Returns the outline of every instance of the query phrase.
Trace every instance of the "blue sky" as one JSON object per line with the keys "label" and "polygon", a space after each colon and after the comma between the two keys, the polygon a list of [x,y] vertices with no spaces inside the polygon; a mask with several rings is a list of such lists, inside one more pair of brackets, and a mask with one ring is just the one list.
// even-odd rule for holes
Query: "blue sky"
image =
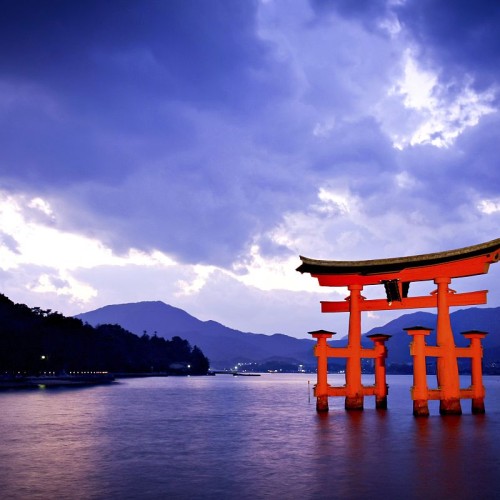
{"label": "blue sky", "polygon": [[[182,308],[202,319],[214,319],[239,330],[300,336],[322,327],[346,333],[346,315],[320,315],[319,300],[342,300],[347,293],[341,289],[320,289],[313,278],[296,273],[300,255],[322,259],[355,260],[419,254],[468,246],[499,238],[500,180],[498,165],[500,54],[500,5],[491,1],[423,0],[310,1],[248,0],[88,1],[3,0],[0,21],[0,290],[14,301],[75,314],[113,303],[159,300]],[[490,289],[489,306],[500,306],[500,290],[496,290],[500,270],[493,265],[488,275],[452,283],[456,290]],[[364,331],[392,319],[388,312],[363,317]],[[384,291],[366,289],[365,296],[379,296]],[[423,294],[433,290],[433,283],[422,286]]]}

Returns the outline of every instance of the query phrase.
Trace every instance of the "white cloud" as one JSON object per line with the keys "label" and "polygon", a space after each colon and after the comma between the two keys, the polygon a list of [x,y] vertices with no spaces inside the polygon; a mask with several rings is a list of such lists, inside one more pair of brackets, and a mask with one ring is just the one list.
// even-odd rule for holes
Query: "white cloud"
{"label": "white cloud", "polygon": [[405,107],[412,108],[418,110],[428,109],[436,106],[436,100],[432,95],[437,83],[437,76],[431,72],[425,71],[419,68],[415,60],[407,53],[403,79],[398,84],[392,91],[402,96]]}
{"label": "white cloud", "polygon": [[67,231],[60,231],[55,224],[50,226],[35,220],[31,220],[26,217],[26,207],[38,210],[49,216],[51,221],[56,221],[57,217],[53,212],[49,202],[39,197],[27,201],[23,196],[8,196],[0,194],[0,225],[4,233],[16,241],[18,252],[13,252],[6,244],[0,245],[0,251],[3,258],[0,262],[0,268],[7,270],[26,264],[51,267],[64,270],[71,270],[79,268],[89,268],[101,265],[113,265],[120,266],[133,264],[142,265],[173,265],[174,261],[162,252],[154,251],[148,253],[131,248],[125,256],[116,256],[111,249],[107,247],[98,240]]}
{"label": "white cloud", "polygon": [[[56,223],[57,217],[48,201],[39,197],[29,199],[23,196],[8,196],[3,193],[0,197],[0,227],[2,227],[2,237],[0,241],[0,269],[22,275],[21,269],[31,269],[24,282],[25,289],[39,295],[46,294],[69,300],[70,304],[88,304],[98,296],[98,290],[91,284],[75,278],[75,272],[82,269],[90,269],[102,266],[126,267],[135,266],[164,268],[176,264],[173,260],[161,252],[155,250],[149,254],[132,248],[123,256],[118,256],[98,240],[58,229]],[[41,212],[49,218],[50,226],[43,221],[31,217],[30,209]]]}
{"label": "white cloud", "polygon": [[395,96],[401,98],[404,108],[413,112],[402,127],[387,126],[389,120],[381,117],[393,139],[394,146],[399,149],[420,144],[430,144],[436,147],[443,148],[451,146],[459,135],[463,133],[467,128],[477,125],[481,117],[497,111],[493,104],[495,97],[495,89],[491,88],[479,93],[473,90],[471,77],[465,75],[462,82],[458,83],[459,91],[451,93],[446,84],[440,81],[436,73],[424,70],[418,64],[409,49],[404,56],[403,75],[388,92],[388,98]]}
{"label": "white cloud", "polygon": [[[264,291],[281,290],[311,292],[321,292],[314,280],[306,278],[295,270],[300,264],[299,256],[295,252],[292,256],[282,257],[266,257],[262,255],[261,248],[257,245],[253,245],[250,250],[250,254],[243,262],[236,265],[237,274],[226,273],[231,275],[234,279],[247,286],[255,288]],[[284,234],[282,230],[284,228],[280,228],[274,233],[270,233],[271,239],[285,241],[279,236]],[[290,245],[292,241],[288,239]]]}
{"label": "white cloud", "polygon": [[36,197],[31,200],[30,201],[27,206],[41,211],[43,213],[51,218],[55,217],[54,216],[52,209],[49,203],[45,200],[39,197]]}
{"label": "white cloud", "polygon": [[28,284],[27,288],[31,291],[40,294],[54,294],[67,297],[71,303],[75,303],[84,305],[94,298],[98,296],[98,291],[91,286],[77,280],[66,271],[59,271],[58,276],[52,276],[46,273],[40,275],[33,284]]}
{"label": "white cloud", "polygon": [[217,268],[213,266],[195,265],[193,266],[188,266],[192,275],[191,279],[181,279],[176,282],[179,291],[175,294],[177,297],[197,294],[206,284],[210,277]]}
{"label": "white cloud", "polygon": [[346,215],[352,212],[355,208],[356,204],[356,200],[354,196],[348,192],[330,188],[320,187],[318,194],[318,198],[322,203],[316,207],[320,212],[339,213]]}
{"label": "white cloud", "polygon": [[500,212],[500,199],[484,199],[479,202],[477,206],[478,210],[482,213],[489,215],[495,213]]}
{"label": "white cloud", "polygon": [[[273,293],[273,302],[279,305],[279,312],[283,311],[287,301],[279,298],[280,294],[306,293],[304,302],[309,304],[311,291],[316,297],[323,292],[311,278],[302,276],[294,270],[300,263],[297,254],[283,259],[263,257],[258,245],[252,245],[249,254],[234,272],[207,265],[180,265],[164,253],[157,251],[146,253],[131,248],[124,256],[117,256],[98,240],[58,229],[56,223],[49,226],[37,220],[26,220],[25,211],[26,207],[43,212],[56,222],[58,213],[54,213],[49,202],[39,197],[31,199],[20,196],[3,196],[0,201],[0,224],[6,235],[15,234],[19,252],[13,252],[11,242],[0,241],[0,267],[11,276],[16,275],[16,285],[10,289],[7,279],[3,292],[15,300],[50,308],[68,314],[74,314],[111,303],[146,300],[163,300],[211,319],[215,319],[236,328],[253,331],[280,331],[299,335],[305,326],[306,307],[300,312],[304,325],[300,326],[296,319],[289,322],[279,315],[271,321],[268,316],[271,303],[265,308],[267,314],[260,313],[252,318],[235,316],[232,312],[242,309],[240,302],[246,300],[240,296],[231,297],[232,304],[227,305],[227,291],[216,288],[215,283],[242,291],[262,305]],[[206,291],[210,289],[210,304],[221,301],[222,309],[214,307],[213,315],[198,302],[206,299]],[[280,245],[293,243],[278,229],[270,238]],[[319,311],[319,300],[311,312],[312,316]],[[243,309],[251,309],[256,306],[248,302]]]}

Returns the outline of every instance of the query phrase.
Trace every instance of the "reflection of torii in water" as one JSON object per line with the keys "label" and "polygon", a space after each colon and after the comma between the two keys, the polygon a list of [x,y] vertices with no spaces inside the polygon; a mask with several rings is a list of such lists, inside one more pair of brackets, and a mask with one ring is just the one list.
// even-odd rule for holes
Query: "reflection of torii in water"
{"label": "reflection of torii in water", "polygon": [[[310,332],[317,340],[315,354],[318,358],[318,378],[315,390],[318,411],[328,411],[328,396],[345,396],[345,408],[349,410],[362,410],[364,395],[376,395],[377,408],[386,408],[387,388],[385,380],[386,335],[374,336],[375,347],[370,349],[361,348],[361,312],[395,309],[437,308],[437,346],[426,346],[424,337],[432,330],[424,327],[408,327],[406,332],[414,338],[410,348],[414,361],[414,384],[412,390],[414,415],[428,415],[428,399],[440,399],[440,414],[461,414],[460,399],[472,399],[472,413],[484,413],[484,388],[482,384],[481,358],[482,354],[481,340],[486,333],[474,331],[463,333],[470,341],[470,347],[460,348],[455,346],[448,307],[486,304],[486,290],[456,294],[449,286],[452,279],[488,273],[489,265],[500,260],[500,238],[486,243],[451,251],[398,258],[358,261],[344,261],[316,260],[300,256],[302,263],[297,270],[317,278],[320,286],[347,287],[350,293],[346,300],[338,302],[321,301],[322,312],[349,312],[348,346],[344,348],[332,348],[326,342],[334,333],[322,330]],[[342,387],[330,387],[327,382],[327,357],[346,357],[346,385]],[[472,386],[467,389],[460,389],[457,357],[467,357],[472,359]],[[375,358],[375,386],[371,387],[361,385],[361,358]],[[410,282],[433,280],[438,288],[428,296],[408,297]],[[426,379],[426,356],[436,357],[438,389],[428,390]],[[361,294],[363,287],[369,285],[384,285],[386,299],[367,300]]]}

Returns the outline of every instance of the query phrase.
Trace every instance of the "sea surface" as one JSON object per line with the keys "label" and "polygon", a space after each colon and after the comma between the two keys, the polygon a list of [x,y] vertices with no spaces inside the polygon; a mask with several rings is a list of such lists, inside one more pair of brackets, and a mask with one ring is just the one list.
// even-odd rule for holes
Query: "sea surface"
{"label": "sea surface", "polygon": [[[311,374],[264,374],[259,377],[207,376],[124,379],[111,385],[84,388],[11,391],[0,393],[0,498],[7,499],[296,499],[470,499],[500,499],[500,377],[485,377],[487,415],[471,415],[469,399],[462,401],[463,416],[439,416],[437,402],[430,402],[430,418],[413,418],[410,396],[411,376],[388,376],[390,392],[387,411],[375,410],[373,397],[366,397],[364,412],[345,412],[342,398],[330,398],[330,413],[321,415],[316,414],[312,388],[316,376]],[[329,375],[329,383],[343,385],[343,375]],[[469,386],[469,378],[463,377],[462,387]]]}

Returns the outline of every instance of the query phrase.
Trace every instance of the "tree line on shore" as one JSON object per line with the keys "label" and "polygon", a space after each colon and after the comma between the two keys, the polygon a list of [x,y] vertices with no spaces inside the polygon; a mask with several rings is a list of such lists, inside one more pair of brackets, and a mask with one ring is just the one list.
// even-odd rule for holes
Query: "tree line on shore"
{"label": "tree line on shore", "polygon": [[35,307],[31,308],[24,304],[16,304],[4,295],[0,293],[0,375],[38,375],[43,373],[66,374],[76,372],[149,373],[184,374],[202,375],[207,374],[210,362],[197,346],[192,347],[187,340],[175,336],[170,340],[145,333],[140,337],[116,325],[105,324],[94,327],[76,318],[66,317],[60,313]]}

